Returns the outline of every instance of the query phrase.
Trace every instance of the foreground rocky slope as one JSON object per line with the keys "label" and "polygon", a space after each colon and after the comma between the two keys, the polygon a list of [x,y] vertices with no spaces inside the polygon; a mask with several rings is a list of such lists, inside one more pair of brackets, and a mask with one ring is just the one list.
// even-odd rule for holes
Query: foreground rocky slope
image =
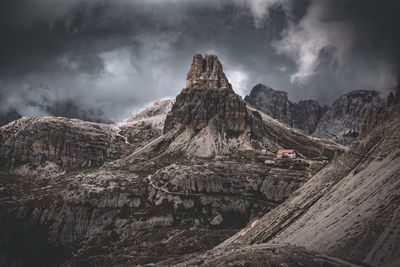
{"label": "foreground rocky slope", "polygon": [[231,238],[220,245],[218,249],[230,251],[230,246],[249,244],[277,244],[288,243],[304,247],[308,249],[355,262],[377,266],[397,266],[400,258],[399,225],[399,215],[400,158],[399,105],[389,108],[383,116],[385,121],[368,130],[372,132],[354,145],[351,151],[344,153],[307,182],[284,203]]}
{"label": "foreground rocky slope", "polygon": [[[161,102],[140,114],[118,125],[104,125],[59,118],[25,118],[0,129],[1,145],[10,149],[2,155],[3,170],[0,174],[0,260],[1,264],[46,266],[64,264],[68,266],[121,266],[154,263],[187,254],[212,248],[251,221],[270,211],[309,179],[332,159],[343,152],[344,148],[334,143],[310,137],[303,132],[295,130],[250,107],[235,94],[222,71],[222,67],[217,57],[196,55],[188,75],[188,88],[183,89],[174,102]],[[62,170],[56,174],[32,175],[16,171],[16,167],[36,162],[56,164]],[[299,152],[299,159],[294,161],[275,161],[276,150],[283,147],[293,147]],[[29,247],[35,247],[35,253],[30,253]],[[31,169],[38,170],[37,165]]]}
{"label": "foreground rocky slope", "polygon": [[192,255],[176,259],[167,260],[159,263],[155,266],[177,266],[181,267],[194,266],[210,267],[215,266],[262,266],[271,267],[294,266],[336,267],[354,267],[361,266],[344,261],[337,258],[331,257],[288,244],[280,245],[254,244],[256,245],[242,245],[232,246],[228,249],[220,249],[218,248],[196,256]]}

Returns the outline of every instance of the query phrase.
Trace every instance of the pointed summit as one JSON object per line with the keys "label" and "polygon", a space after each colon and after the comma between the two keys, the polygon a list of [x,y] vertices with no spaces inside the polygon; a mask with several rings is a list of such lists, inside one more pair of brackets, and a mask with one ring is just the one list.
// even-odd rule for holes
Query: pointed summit
{"label": "pointed summit", "polygon": [[225,75],[223,71],[222,65],[216,55],[210,55],[206,54],[204,58],[201,54],[196,54],[193,59],[190,69],[187,76],[187,88],[202,87],[214,89],[232,89],[232,87]]}

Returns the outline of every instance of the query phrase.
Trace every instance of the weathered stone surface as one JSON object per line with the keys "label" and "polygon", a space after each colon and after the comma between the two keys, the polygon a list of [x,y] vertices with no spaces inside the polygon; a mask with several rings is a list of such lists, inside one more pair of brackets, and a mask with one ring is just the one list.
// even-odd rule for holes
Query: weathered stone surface
{"label": "weathered stone surface", "polygon": [[102,165],[105,161],[119,158],[124,152],[125,142],[111,131],[110,126],[69,119],[51,117],[31,118],[25,117],[0,128],[0,159],[1,165],[12,169],[16,167],[27,163],[37,165],[45,161],[49,161],[54,162],[60,166],[68,168],[98,166]]}
{"label": "weathered stone surface", "polygon": [[187,76],[187,80],[186,87],[189,88],[198,87],[202,88],[219,89],[228,89],[233,90],[231,85],[224,74],[222,65],[219,60],[217,56],[211,55],[206,54],[204,58],[201,54],[196,54],[193,59],[193,61],[189,72]]}
{"label": "weathered stone surface", "polygon": [[400,132],[399,109],[392,107],[386,111],[387,115],[385,121],[375,126],[367,137],[355,143],[351,151],[344,153],[307,182],[288,199],[285,203],[255,222],[218,247],[229,249],[229,245],[233,243],[240,246],[244,244],[266,243],[270,244],[281,243],[289,243],[303,246],[308,249],[362,264],[377,266],[396,266],[400,257],[399,242],[400,225],[398,189],[400,185]]}
{"label": "weathered stone surface", "polygon": [[262,84],[255,85],[249,95],[245,97],[245,101],[266,114],[278,120],[291,126],[302,130],[308,133],[313,133],[321,118],[328,109],[326,106],[322,107],[315,100],[303,100],[297,103],[294,103],[289,100],[286,92],[274,90]]}
{"label": "weathered stone surface", "polygon": [[258,84],[252,88],[250,95],[246,96],[244,100],[254,107],[258,109],[268,115],[278,120],[287,124],[292,125],[293,120],[292,115],[291,107],[292,103],[288,99],[287,93],[282,91],[278,91],[268,87],[262,84]]}
{"label": "weathered stone surface", "polygon": [[159,263],[155,266],[175,266],[179,267],[198,266],[206,267],[219,266],[253,266],[276,267],[302,266],[315,267],[347,267],[356,266],[351,263],[333,257],[307,250],[301,247],[286,244],[282,245],[255,244],[255,245],[236,246],[229,248],[229,250],[214,249],[202,254],[186,256],[165,261]]}
{"label": "weathered stone surface", "polygon": [[378,92],[374,91],[360,90],[358,91],[353,91],[340,97],[339,99],[334,102],[332,106],[321,119],[313,135],[321,138],[325,138],[341,144],[348,145],[355,141],[355,140],[360,133],[360,128],[363,123],[367,123],[372,125],[376,123],[385,105],[385,103],[379,96]]}
{"label": "weathered stone surface", "polygon": [[326,112],[329,108],[326,106],[321,107],[317,101],[313,100],[302,100],[297,103],[292,103],[291,110],[293,118],[293,127],[300,129],[310,134],[314,132],[321,119]]}
{"label": "weathered stone surface", "polygon": [[211,162],[202,162],[198,163],[194,162],[190,165],[179,165],[173,164],[158,171],[152,179],[152,184],[160,188],[164,188],[170,192],[193,194],[203,193],[212,195],[220,193],[226,195],[238,196],[240,195],[255,198],[263,199],[272,203],[279,203],[284,200],[305,181],[315,174],[315,170],[309,169],[310,165],[306,162],[298,161],[287,162],[281,165],[279,163],[267,165],[263,162],[259,163],[243,163],[240,169],[235,168],[236,162],[215,160]]}
{"label": "weathered stone surface", "polygon": [[0,167],[13,169],[20,174],[32,172],[33,175],[43,176],[57,173],[57,167],[60,173],[65,169],[81,167],[90,167],[101,166],[105,162],[117,159],[142,146],[161,135],[165,119],[172,106],[173,100],[164,100],[154,104],[140,113],[119,124],[106,125],[59,117],[37,117],[33,118],[25,117],[0,128]]}
{"label": "weathered stone surface", "polygon": [[211,119],[215,120],[225,131],[241,133],[246,129],[246,122],[249,122],[249,115],[245,103],[236,95],[232,91],[227,89],[191,88],[186,88],[178,95],[170,113],[167,116],[164,128],[164,132],[167,132],[179,124],[183,124],[184,126],[191,127],[196,130],[200,130],[208,125]]}
{"label": "weathered stone surface", "polygon": [[[344,145],[350,145],[355,141],[361,130],[361,125],[366,123],[372,125],[376,124],[380,114],[384,108],[385,104],[376,91],[367,91],[365,90],[353,91],[342,96],[333,103],[332,107],[320,106],[315,100],[304,100],[294,103],[288,100],[287,93],[282,91],[277,91],[258,83],[252,90],[249,96],[245,96],[245,100],[253,106],[267,114],[291,126],[312,134],[317,137],[328,139]],[[388,104],[396,104],[395,96],[393,95],[388,97]]]}

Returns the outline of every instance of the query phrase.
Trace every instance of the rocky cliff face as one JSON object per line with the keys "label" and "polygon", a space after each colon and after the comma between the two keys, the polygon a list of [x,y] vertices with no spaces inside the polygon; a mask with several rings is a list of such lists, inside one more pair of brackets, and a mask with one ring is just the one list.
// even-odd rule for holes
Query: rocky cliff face
{"label": "rocky cliff face", "polygon": [[[384,101],[379,97],[378,92],[365,90],[353,91],[342,96],[333,103],[332,107],[321,107],[316,101],[310,100],[300,101],[296,104],[289,101],[286,92],[278,91],[274,90],[263,85],[259,84],[254,87],[249,96],[244,97],[246,101],[258,109],[275,118],[291,126],[312,134],[317,137],[328,139],[344,145],[351,145],[360,133],[360,128],[362,124],[366,124],[375,125],[385,105]],[[396,103],[395,96],[393,95],[387,100],[391,103]]]}
{"label": "rocky cliff face", "polygon": [[195,55],[191,67],[187,76],[187,87],[178,95],[174,104],[165,121],[164,130],[165,133],[180,125],[198,132],[206,127],[211,127],[220,133],[227,136],[233,135],[237,136],[243,134],[252,120],[244,102],[235,94],[223,71],[222,66],[217,57],[212,55],[206,55],[204,58],[200,55]]}
{"label": "rocky cliff face", "polygon": [[66,169],[95,167],[101,166],[106,162],[118,159],[126,155],[135,149],[160,136],[164,125],[164,120],[172,105],[173,100],[165,100],[156,103],[142,112],[116,125],[92,123],[79,120],[59,117],[37,117],[33,118],[25,117],[0,128],[0,166],[12,170],[20,169],[26,172],[41,168],[42,172],[50,171],[55,172],[61,172]]}
{"label": "rocky cliff face", "polygon": [[231,132],[243,133],[246,127],[246,122],[250,122],[250,116],[247,111],[246,104],[236,95],[229,89],[222,89],[224,88],[215,89],[207,87],[203,88],[197,88],[189,88],[185,89],[177,96],[176,101],[166,119],[164,130],[166,132],[180,124],[194,129],[195,130],[200,130],[207,126],[211,120],[223,128],[224,131]]}
{"label": "rocky cliff face", "polygon": [[70,168],[88,166],[86,167],[102,165],[105,161],[118,158],[123,154],[124,142],[114,134],[108,126],[68,119],[51,117],[33,118],[24,117],[5,126],[0,129],[0,153],[1,165],[12,169],[25,164],[30,164],[39,165],[47,161],[53,162],[57,164],[61,167]]}
{"label": "rocky cliff face", "polygon": [[288,99],[287,93],[282,91],[278,91],[268,87],[262,84],[257,84],[259,85],[254,86],[250,94],[243,99],[256,108],[268,115],[276,119],[289,125],[292,125],[293,119],[291,108],[292,104]]}
{"label": "rocky cliff face", "polygon": [[293,103],[289,100],[286,92],[275,90],[259,83],[258,85],[254,86],[249,95],[245,97],[245,101],[247,102],[256,108],[276,119],[291,126],[302,130],[308,133],[313,133],[321,118],[327,110],[327,107],[321,107],[315,100],[309,100],[301,101],[298,103]]}
{"label": "rocky cliff face", "polygon": [[360,133],[360,130],[362,123],[372,124],[376,124],[380,114],[383,110],[385,103],[379,96],[377,91],[372,91],[360,90],[358,91],[353,91],[340,97],[339,99],[334,102],[332,106],[321,119],[313,135],[319,137],[329,139],[342,144],[347,145],[351,144],[357,137]]}
{"label": "rocky cliff face", "polygon": [[196,54],[193,59],[193,61],[189,72],[187,76],[187,80],[186,87],[189,88],[199,87],[203,88],[206,87],[212,89],[232,89],[231,85],[224,74],[222,65],[216,55],[210,55],[206,54],[204,58],[201,54]]}
{"label": "rocky cliff face", "polygon": [[293,127],[300,129],[308,133],[313,133],[320,121],[323,116],[329,109],[327,106],[320,106],[318,102],[314,100],[302,100],[297,103],[292,103],[291,109],[293,116]]}

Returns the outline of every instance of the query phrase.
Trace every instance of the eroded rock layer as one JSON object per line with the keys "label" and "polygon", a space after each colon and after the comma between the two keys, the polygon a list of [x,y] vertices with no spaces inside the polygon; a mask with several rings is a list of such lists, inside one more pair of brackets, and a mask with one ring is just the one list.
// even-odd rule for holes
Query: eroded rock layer
{"label": "eroded rock layer", "polygon": [[186,86],[188,88],[199,87],[203,88],[205,87],[215,89],[228,89],[232,90],[232,87],[228,80],[223,72],[223,68],[217,56],[211,55],[206,54],[204,58],[201,54],[196,54],[193,59],[191,67],[189,73],[188,71]]}

